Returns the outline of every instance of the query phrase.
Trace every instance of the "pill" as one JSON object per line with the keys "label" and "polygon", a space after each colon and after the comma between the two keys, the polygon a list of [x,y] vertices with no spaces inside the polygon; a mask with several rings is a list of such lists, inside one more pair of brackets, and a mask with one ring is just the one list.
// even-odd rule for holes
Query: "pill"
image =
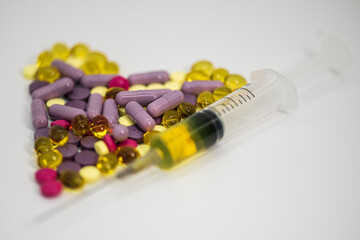
{"label": "pill", "polygon": [[36,71],[35,75],[35,79],[38,80],[42,81],[46,81],[50,83],[52,83],[60,78],[60,72],[55,67],[51,66],[43,66],[45,67],[41,67]]}
{"label": "pill", "polygon": [[119,73],[119,69],[118,65],[114,62],[107,62],[104,67],[103,72],[107,74],[117,74]]}
{"label": "pill", "polygon": [[163,89],[165,88],[163,84],[159,83],[152,83],[148,85],[147,88],[148,90]]}
{"label": "pill", "polygon": [[164,95],[147,106],[147,112],[153,117],[157,117],[161,115],[167,111],[172,109],[179,105],[184,100],[184,96],[182,92],[178,90],[174,90]]}
{"label": "pill", "polygon": [[116,103],[120,105],[120,106],[124,106],[128,103],[132,101],[134,101],[138,102],[141,106],[146,106],[150,103],[158,99],[165,94],[166,94],[172,91],[169,89],[160,89],[158,90],[146,90],[130,91],[126,91],[120,92],[117,94],[115,99]]}
{"label": "pill", "polygon": [[71,78],[73,81],[77,82],[82,78],[84,74],[82,70],[77,68],[75,68],[72,66],[63,61],[59,60],[54,60],[51,65],[57,68],[62,76]]}
{"label": "pill", "polygon": [[167,72],[165,71],[157,71],[153,72],[149,72],[145,73],[133,74],[129,76],[128,80],[131,85],[142,84],[147,85],[151,83],[164,83],[168,81],[169,80],[169,76]]}
{"label": "pill", "polygon": [[161,125],[156,125],[153,130],[154,131],[162,132],[166,130],[167,128]]}
{"label": "pill", "polygon": [[41,52],[38,56],[37,61],[37,66],[40,67],[49,66],[53,60],[54,58],[53,53],[49,51],[45,51]]}
{"label": "pill", "polygon": [[95,94],[91,94],[88,101],[86,112],[89,119],[89,120],[93,120],[95,116],[100,115],[102,110],[103,100],[103,96],[97,93],[93,93]]}
{"label": "pill", "polygon": [[46,105],[48,108],[55,104],[61,105],[65,105],[65,100],[61,98],[55,98],[48,100],[46,103]]}
{"label": "pill", "polygon": [[116,153],[118,160],[120,164],[129,164],[133,162],[134,162],[134,160],[140,156],[140,155],[137,150],[133,147],[129,146],[122,146],[124,147],[120,147]]}
{"label": "pill", "polygon": [[73,160],[73,159],[78,152],[78,147],[76,145],[67,143],[68,144],[66,144],[62,146],[57,147],[57,150],[61,153],[63,157],[63,161],[69,161]]}
{"label": "pill", "polygon": [[106,99],[104,103],[102,113],[103,116],[106,117],[109,123],[109,126],[112,127],[113,125],[118,123],[119,115],[118,107],[114,99]]}
{"label": "pill", "polygon": [[68,140],[68,132],[64,127],[57,125],[55,125],[51,127],[49,131],[49,137],[54,144],[60,146],[62,146],[66,144]]}
{"label": "pill", "polygon": [[98,158],[98,154],[94,151],[90,150],[85,150],[80,152],[75,155],[75,161],[81,165],[84,166],[88,166],[92,165],[95,166]]}
{"label": "pill", "polygon": [[32,82],[29,86],[29,90],[30,94],[31,94],[38,89],[43,87],[49,85],[49,82],[36,80]]}
{"label": "pill", "polygon": [[73,144],[77,146],[79,143],[82,137],[83,136],[79,136],[75,134],[72,130],[68,130],[69,136],[68,142],[69,144]]}
{"label": "pill", "polygon": [[197,103],[197,97],[195,95],[187,93],[184,93],[184,102],[190,103],[194,105],[195,107]]}
{"label": "pill", "polygon": [[58,150],[54,149],[51,151],[47,151],[38,156],[37,161],[38,164],[40,168],[50,168],[55,169],[61,164],[62,160],[62,156],[60,152]]}
{"label": "pill", "polygon": [[52,141],[47,137],[40,137],[36,139],[34,143],[34,148],[35,152],[39,155],[43,153],[48,151],[52,151],[54,149]]}
{"label": "pill", "polygon": [[82,43],[77,43],[71,48],[70,52],[70,56],[74,57],[78,59],[85,59],[85,58],[88,54],[90,50],[89,51],[89,47],[86,44]]}
{"label": "pill", "polygon": [[83,60],[81,59],[70,56],[67,60],[66,58],[66,63],[67,63],[76,68],[80,68],[82,66],[83,62]]}
{"label": "pill", "polygon": [[155,117],[154,120],[156,125],[160,125],[162,121],[162,116],[157,116],[159,117]]}
{"label": "pill", "polygon": [[46,109],[44,101],[40,99],[33,99],[31,103],[32,121],[34,128],[43,128],[48,126],[48,121]]}
{"label": "pill", "polygon": [[139,127],[144,131],[150,131],[155,126],[155,122],[153,118],[142,108],[140,104],[134,101],[130,101],[132,102],[127,103],[125,107],[125,111]]}
{"label": "pill", "polygon": [[43,196],[48,197],[54,197],[60,194],[62,190],[62,185],[59,181],[55,180],[54,181],[46,182],[41,185],[41,192]]}
{"label": "pill", "polygon": [[58,175],[59,174],[60,174],[65,171],[74,171],[78,172],[80,170],[81,166],[79,163],[72,161],[65,161],[61,163],[57,168]]}
{"label": "pill", "polygon": [[64,60],[67,59],[70,54],[70,50],[66,44],[59,42],[57,43],[55,43],[52,47],[52,52],[55,59],[60,59]]}
{"label": "pill", "polygon": [[112,78],[109,82],[108,86],[109,88],[118,87],[122,88],[126,90],[130,89],[129,88],[129,83],[127,79],[121,76],[116,76]]}
{"label": "pill", "polygon": [[101,156],[99,156],[98,159],[96,166],[102,173],[109,174],[113,172],[116,168],[118,164],[118,159],[116,155],[111,153]]}
{"label": "pill", "polygon": [[56,105],[52,105],[48,110],[50,116],[54,119],[63,119],[69,121],[71,121],[73,117],[74,117],[77,115],[86,115],[85,111],[82,110],[77,108],[55,104]]}
{"label": "pill", "polygon": [[221,86],[223,87],[219,87],[214,90],[213,93],[214,100],[216,101],[226,96],[232,92],[233,91],[229,88],[225,86]]}
{"label": "pill", "polygon": [[115,99],[117,94],[122,91],[125,91],[125,89],[118,87],[111,87],[113,88],[109,88],[106,92],[106,93],[104,97],[105,99],[109,99],[110,98]]}
{"label": "pill", "polygon": [[24,77],[30,80],[34,79],[36,72],[38,68],[36,64],[31,64],[24,67],[23,72]]}
{"label": "pill", "polygon": [[197,106],[201,108],[204,108],[208,106],[214,102],[215,102],[215,100],[211,92],[207,91],[205,91],[200,94],[199,95],[197,99]]}
{"label": "pill", "polygon": [[[171,127],[173,125],[177,124],[181,119],[177,111],[173,110],[169,110],[164,113],[162,120],[162,125],[164,125],[166,127]],[[145,138],[144,141],[145,143]]]}
{"label": "pill", "polygon": [[40,137],[46,137],[50,136],[48,135],[50,128],[46,127],[45,128],[41,128],[35,129],[34,135],[34,139],[36,139]]}
{"label": "pill", "polygon": [[35,99],[41,99],[45,101],[49,100],[50,99],[60,97],[72,91],[75,85],[73,81],[69,78],[62,78],[48,85],[38,89],[32,93],[32,98]]}
{"label": "pill", "polygon": [[83,178],[79,175],[78,171],[68,170],[61,172],[60,177],[61,182],[67,187],[74,189],[76,189],[81,188],[84,184],[85,182]]}
{"label": "pill", "polygon": [[118,144],[117,143],[117,147],[130,146],[136,148],[138,144],[137,143],[135,140],[131,139],[126,139],[125,141],[121,142]]}
{"label": "pill", "polygon": [[95,74],[91,75],[85,75],[81,78],[80,83],[85,87],[92,88],[98,86],[107,86],[112,78],[113,78],[117,75],[111,74]]}
{"label": "pill", "polygon": [[35,174],[35,178],[37,182],[41,184],[47,182],[56,180],[57,174],[58,173],[54,170],[49,168],[44,168],[37,170]]}
{"label": "pill", "polygon": [[96,115],[90,123],[90,130],[93,135],[98,138],[103,138],[109,130],[109,123],[107,119],[102,115]]}
{"label": "pill", "polygon": [[182,85],[182,83],[181,82],[169,81],[165,83],[164,86],[165,89],[178,90],[180,90]]}
{"label": "pill", "polygon": [[90,93],[90,91],[89,89],[84,87],[76,86],[67,96],[69,100],[85,100],[89,97]]}
{"label": "pill", "polygon": [[186,73],[181,71],[176,71],[178,72],[174,72],[170,74],[170,80],[175,82],[179,82],[181,83],[185,81],[185,79]]}
{"label": "pill", "polygon": [[68,101],[65,105],[73,108],[77,108],[85,111],[87,104],[85,101],[81,100],[72,100]]}
{"label": "pill", "polygon": [[198,71],[202,72],[208,76],[210,77],[213,72],[214,68],[213,69],[213,64],[211,62],[204,60],[202,60],[197,62],[192,65],[192,71]]}
{"label": "pill", "polygon": [[125,111],[125,107],[120,107],[118,108],[119,110],[120,116],[122,116],[127,115]]}
{"label": "pill", "polygon": [[214,80],[218,80],[222,82],[225,82],[225,80],[229,73],[226,69],[222,68],[217,68],[219,69],[215,69],[212,74],[211,79]]}
{"label": "pill", "polygon": [[100,170],[97,168],[93,166],[86,166],[82,168],[81,168],[79,172],[80,176],[84,179],[86,183],[93,183],[99,180],[101,176]]}
{"label": "pill", "polygon": [[109,150],[109,152],[114,152],[116,149],[116,145],[114,139],[108,134],[106,134],[103,139],[104,142]]}
{"label": "pill", "polygon": [[51,127],[55,125],[58,125],[64,127],[65,129],[69,129],[70,127],[70,122],[69,122],[65,120],[62,120],[58,119],[60,120],[56,120],[52,122],[51,123]]}
{"label": "pill", "polygon": [[77,115],[72,119],[71,123],[72,131],[77,135],[82,136],[89,133],[90,129],[90,126],[89,121],[87,117],[83,115]]}
{"label": "pill", "polygon": [[137,146],[136,149],[139,153],[141,157],[142,156],[143,156],[147,154],[150,150],[150,146],[146,144],[141,144]]}
{"label": "pill", "polygon": [[178,115],[183,119],[187,118],[188,117],[196,112],[196,107],[192,104],[187,102],[183,102],[178,106],[177,111]]}
{"label": "pill", "polygon": [[96,153],[101,156],[104,155],[108,154],[109,152],[109,150],[107,146],[104,141],[100,140],[98,141],[94,144],[94,148]]}
{"label": "pill", "polygon": [[144,144],[145,144],[149,145],[151,140],[156,136],[157,136],[161,133],[157,131],[148,131],[150,132],[146,132],[143,137]]}
{"label": "pill", "polygon": [[130,126],[134,125],[135,124],[132,120],[128,115],[124,115],[126,116],[121,116],[119,119],[119,123],[127,127]]}
{"label": "pill", "polygon": [[129,131],[127,127],[123,125],[119,124],[114,124],[110,130],[110,132],[116,142],[123,141],[127,139],[129,135]]}
{"label": "pill", "polygon": [[147,88],[145,85],[141,84],[135,84],[137,85],[133,85],[129,87],[129,91],[146,90]]}
{"label": "pill", "polygon": [[108,90],[108,88],[104,86],[99,86],[92,88],[90,92],[90,94],[98,93],[99,94],[103,96],[104,97],[105,97]]}
{"label": "pill", "polygon": [[94,144],[98,141],[100,140],[93,136],[87,136],[83,137],[80,141],[80,144],[83,148],[88,149],[94,149]]}
{"label": "pill", "polygon": [[187,81],[202,80],[210,80],[210,77],[208,76],[204,73],[200,71],[193,71],[189,72],[185,77],[186,82]]}
{"label": "pill", "polygon": [[225,85],[233,91],[246,85],[247,84],[246,80],[243,76],[236,74],[230,74],[226,77],[225,81]]}
{"label": "pill", "polygon": [[212,91],[215,89],[224,85],[221,81],[203,81],[199,80],[201,81],[184,82],[182,85],[182,89],[181,87],[182,92],[198,95],[199,94],[202,92],[207,91]]}
{"label": "pill", "polygon": [[128,127],[127,126],[129,133],[128,139],[129,138],[134,140],[138,143],[142,143],[143,141],[143,136],[145,132],[140,129],[137,125],[133,125]]}

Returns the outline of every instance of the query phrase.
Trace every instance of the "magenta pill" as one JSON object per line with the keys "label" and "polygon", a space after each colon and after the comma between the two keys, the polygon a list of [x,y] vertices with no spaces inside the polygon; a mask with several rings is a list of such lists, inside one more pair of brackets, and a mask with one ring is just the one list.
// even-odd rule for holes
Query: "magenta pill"
{"label": "magenta pill", "polygon": [[48,110],[50,116],[54,119],[63,119],[69,121],[71,121],[73,117],[80,114],[86,116],[86,112],[80,109],[62,105],[55,104],[51,106],[50,107]]}
{"label": "magenta pill", "polygon": [[113,125],[118,123],[119,116],[119,112],[117,104],[116,104],[114,99],[106,99],[104,103],[102,113],[103,116],[106,117],[109,123],[109,126],[112,127]]}
{"label": "magenta pill", "polygon": [[43,196],[48,197],[54,197],[60,194],[62,190],[62,184],[57,180],[53,180],[55,181],[46,182],[42,184],[40,188],[41,188],[41,192]]}
{"label": "magenta pill", "polygon": [[43,128],[48,126],[48,120],[47,113],[44,101],[40,99],[33,99],[31,103],[32,121],[33,126],[37,129],[39,128]]}
{"label": "magenta pill", "polygon": [[209,81],[195,80],[197,81],[193,81],[189,82],[187,81],[182,84],[182,86],[181,91],[183,92],[197,95],[205,91],[209,91],[211,92],[217,88],[223,86],[224,84],[220,81]]}
{"label": "magenta pill", "polygon": [[49,85],[49,82],[36,80],[32,82],[29,86],[29,91],[31,95],[35,90],[36,90],[45,86]]}
{"label": "magenta pill", "polygon": [[92,121],[94,117],[98,115],[101,115],[103,102],[103,96],[97,93],[93,93],[95,94],[91,94],[89,98],[86,111],[88,119]]}
{"label": "magenta pill", "polygon": [[85,87],[92,88],[98,86],[107,86],[111,79],[115,77],[117,75],[111,74],[96,74],[92,75],[84,75],[81,79],[80,83]]}
{"label": "magenta pill", "polygon": [[58,125],[64,127],[65,129],[69,129],[71,124],[69,123],[71,122],[64,120],[62,120],[58,119],[60,120],[56,120],[52,122],[51,123],[51,127],[55,125]]}
{"label": "magenta pill", "polygon": [[120,106],[124,106],[128,103],[132,101],[134,101],[138,102],[141,106],[146,106],[150,103],[158,99],[165,94],[166,94],[172,91],[169,89],[159,89],[157,90],[146,90],[128,91],[124,91],[120,92],[117,94],[115,99],[116,103],[120,105]]}
{"label": "magenta pill", "polygon": [[69,100],[85,100],[89,97],[90,93],[90,91],[89,89],[84,87],[76,86],[67,96]]}
{"label": "magenta pill", "polygon": [[118,146],[116,147],[129,146],[136,148],[138,144],[137,143],[135,140],[131,139],[128,139],[124,141],[116,145]]}
{"label": "magenta pill", "polygon": [[120,124],[114,124],[110,130],[110,132],[116,142],[123,141],[127,139],[129,135],[129,131],[128,128]]}
{"label": "magenta pill", "polygon": [[63,61],[59,60],[54,60],[51,65],[59,70],[59,71],[63,77],[68,77],[72,79],[73,81],[78,82],[84,75],[83,71],[81,69],[75,68],[72,66],[68,64]]}
{"label": "magenta pill", "polygon": [[178,90],[174,90],[164,95],[147,106],[147,112],[153,117],[157,117],[161,115],[167,111],[172,109],[179,105],[179,104],[183,102],[184,98],[184,94],[180,91]]}
{"label": "magenta pill", "polygon": [[61,78],[53,83],[38,89],[32,93],[32,98],[35,99],[41,99],[44,101],[54,98],[62,97],[64,95],[72,91],[75,85],[73,81],[69,78]]}
{"label": "magenta pill", "polygon": [[108,134],[106,134],[102,140],[104,141],[108,148],[110,152],[114,152],[116,149],[116,145],[114,139]]}
{"label": "magenta pill", "polygon": [[47,182],[56,180],[57,174],[58,173],[54,170],[49,168],[43,168],[36,171],[35,176],[36,181],[41,184]]}
{"label": "magenta pill", "polygon": [[146,112],[140,104],[134,101],[132,101],[125,105],[125,111],[133,120],[143,131],[148,131],[152,130],[155,126],[155,122],[153,118]]}
{"label": "magenta pill", "polygon": [[129,83],[127,79],[121,76],[116,76],[114,77],[110,80],[110,81],[108,85],[109,88],[116,87],[120,87],[126,90],[130,89],[129,88]]}
{"label": "magenta pill", "polygon": [[131,85],[142,84],[147,85],[153,83],[164,83],[168,81],[169,79],[169,74],[165,71],[156,71],[154,72],[149,72],[145,73],[133,74],[129,76],[128,80]]}

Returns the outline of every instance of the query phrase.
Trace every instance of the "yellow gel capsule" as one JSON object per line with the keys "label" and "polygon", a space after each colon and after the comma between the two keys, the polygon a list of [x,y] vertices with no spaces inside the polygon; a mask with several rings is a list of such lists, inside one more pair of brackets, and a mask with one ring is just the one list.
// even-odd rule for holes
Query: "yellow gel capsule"
{"label": "yellow gel capsule", "polygon": [[57,145],[60,146],[62,146],[66,144],[68,140],[69,136],[69,134],[67,130],[63,127],[58,125],[55,125],[51,127],[49,131],[49,136],[52,142]]}
{"label": "yellow gel capsule", "polygon": [[218,80],[224,83],[226,78],[227,77],[229,73],[226,69],[222,68],[219,68],[214,70],[212,75],[211,78],[213,80]]}
{"label": "yellow gel capsule", "polygon": [[150,83],[147,87],[148,90],[160,89],[164,89],[164,85],[159,83],[152,83],[151,85]]}
{"label": "yellow gel capsule", "polygon": [[140,84],[135,84],[137,85],[133,85],[129,87],[129,91],[146,90],[148,88],[144,85]]}
{"label": "yellow gel capsule", "polygon": [[36,64],[30,64],[32,65],[27,65],[23,70],[23,74],[26,79],[33,80],[35,78],[35,74],[36,74],[38,68]]}
{"label": "yellow gel capsule", "polygon": [[223,87],[219,87],[214,90],[213,93],[214,100],[216,101],[224,97],[232,92],[231,89],[225,86],[221,86]]}
{"label": "yellow gel capsule", "polygon": [[96,167],[103,173],[109,174],[113,172],[116,168],[118,164],[118,159],[116,155],[111,153],[108,154],[99,156],[98,159],[98,163],[97,161]]}
{"label": "yellow gel capsule", "polygon": [[155,128],[154,126],[153,131],[163,132],[163,131],[167,130],[167,128],[161,125],[155,125]]}
{"label": "yellow gel capsule", "polygon": [[38,69],[35,75],[35,78],[38,80],[42,81],[46,81],[50,83],[52,83],[56,80],[60,78],[60,72],[55,67],[51,66],[46,66]]}
{"label": "yellow gel capsule", "polygon": [[104,69],[105,66],[107,62],[107,58],[103,53],[95,51],[93,51],[88,54],[86,58],[86,61],[94,62],[98,65],[100,69]]}
{"label": "yellow gel capsule", "polygon": [[52,48],[52,52],[55,59],[57,59],[66,60],[70,54],[70,51],[67,45],[59,42],[60,43],[55,43]]}
{"label": "yellow gel capsule", "polygon": [[50,66],[52,62],[54,59],[53,53],[49,51],[42,51],[44,52],[40,53],[37,59],[37,66],[39,67]]}
{"label": "yellow gel capsule", "polygon": [[60,180],[65,186],[70,188],[73,189],[77,189],[81,188],[84,184],[85,182],[84,180],[77,171],[69,170],[65,170],[60,173]]}
{"label": "yellow gel capsule", "polygon": [[92,88],[90,92],[92,94],[97,93],[104,97],[105,97],[106,93],[108,90],[108,88],[104,86],[98,86],[93,88]]}
{"label": "yellow gel capsule", "polygon": [[214,69],[213,64],[211,62],[204,60],[200,61],[199,61],[193,64],[192,69],[192,71],[198,71],[202,72],[208,76],[209,77],[210,77]]}
{"label": "yellow gel capsule", "polygon": [[79,171],[80,176],[85,180],[85,182],[89,183],[93,183],[99,180],[101,176],[100,170],[94,166],[84,166],[86,167],[82,167]]}
{"label": "yellow gel capsule", "polygon": [[149,145],[152,138],[155,136],[160,134],[160,132],[152,130],[152,131],[147,132],[143,135],[143,139],[144,143],[145,144]]}
{"label": "yellow gel capsule", "polygon": [[127,127],[128,126],[134,125],[135,124],[132,120],[128,115],[124,115],[126,116],[121,116],[119,119],[119,123]]}
{"label": "yellow gel capsule", "polygon": [[102,69],[96,62],[92,61],[86,61],[81,67],[81,68],[86,75],[100,74],[102,73]]}
{"label": "yellow gel capsule", "polygon": [[89,52],[89,47],[86,45],[82,43],[77,43],[79,44],[74,45],[70,51],[70,55],[76,58],[85,59]]}
{"label": "yellow gel capsule", "polygon": [[101,140],[97,141],[94,145],[94,148],[97,154],[101,156],[101,155],[105,155],[109,153],[109,150],[105,142]]}
{"label": "yellow gel capsule", "polygon": [[83,66],[84,61],[83,59],[72,57],[70,57],[66,59],[66,63],[67,63],[76,68],[81,68],[82,64]]}
{"label": "yellow gel capsule", "polygon": [[162,86],[164,86],[163,88],[167,89],[176,90],[180,90],[182,86],[182,82],[169,81],[167,82]]}
{"label": "yellow gel capsule", "polygon": [[233,91],[242,87],[246,85],[247,83],[245,79],[245,78],[240,75],[236,74],[232,74],[228,75],[225,81],[225,85]]}
{"label": "yellow gel capsule", "polygon": [[162,118],[162,125],[166,127],[170,127],[178,123],[181,119],[177,111],[173,110],[168,110],[170,111],[165,112]]}
{"label": "yellow gel capsule", "polygon": [[178,72],[174,72],[170,74],[170,80],[175,82],[179,82],[181,83],[185,81],[186,73],[181,71],[176,71]]}
{"label": "yellow gel capsule", "polygon": [[52,151],[53,149],[53,145],[51,139],[47,137],[40,137],[36,139],[34,145],[35,152],[39,155],[48,151]]}
{"label": "yellow gel capsule", "polygon": [[188,73],[185,78],[186,81],[203,80],[210,80],[210,77],[203,73],[204,72],[197,71],[193,71],[189,73]]}
{"label": "yellow gel capsule", "polygon": [[184,102],[180,104],[177,109],[177,112],[181,119],[184,119],[188,117],[196,112],[196,109],[194,105],[190,103]]}
{"label": "yellow gel capsule", "polygon": [[58,150],[54,149],[51,151],[47,151],[38,156],[37,162],[38,160],[38,165],[42,168],[50,168],[54,169],[61,164],[61,163],[63,159],[62,155]]}
{"label": "yellow gel capsule", "polygon": [[65,105],[65,100],[61,98],[53,98],[55,99],[51,99],[46,102],[46,106],[49,108],[53,105],[55,104],[60,105]]}
{"label": "yellow gel capsule", "polygon": [[150,146],[146,144],[141,144],[137,146],[136,149],[139,153],[141,155],[139,156],[143,156],[145,155],[149,152],[150,148]]}
{"label": "yellow gel capsule", "polygon": [[211,92],[207,91],[205,91],[200,94],[199,95],[197,99],[197,103],[200,108],[204,108],[208,106],[214,102],[215,102],[214,98]]}
{"label": "yellow gel capsule", "polygon": [[118,65],[114,62],[107,62],[104,67],[104,73],[107,74],[117,74],[119,73],[119,69]]}

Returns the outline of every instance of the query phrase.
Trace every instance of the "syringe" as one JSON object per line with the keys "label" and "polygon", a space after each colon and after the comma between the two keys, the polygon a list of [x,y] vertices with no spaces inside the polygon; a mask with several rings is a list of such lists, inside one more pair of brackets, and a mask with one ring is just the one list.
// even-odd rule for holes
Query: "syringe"
{"label": "syringe", "polygon": [[[222,139],[258,120],[270,113],[279,110],[285,110],[297,108],[298,102],[298,98],[296,88],[292,81],[273,70],[267,69],[252,72],[250,78],[250,83],[244,87],[237,90],[200,111],[176,125],[170,128],[152,139],[150,143],[151,150],[143,157],[137,160],[117,174],[117,178],[122,178],[153,165],[157,165],[161,168],[168,169],[173,167],[183,162],[188,158],[212,146]],[[311,64],[302,69],[298,76],[293,76],[299,84],[305,81],[300,74],[307,73],[311,75],[304,75],[308,80],[312,80],[311,76],[330,71],[341,73],[349,68],[351,64],[351,55],[345,43],[340,39],[333,37],[329,37],[324,41],[322,51],[313,60]]]}

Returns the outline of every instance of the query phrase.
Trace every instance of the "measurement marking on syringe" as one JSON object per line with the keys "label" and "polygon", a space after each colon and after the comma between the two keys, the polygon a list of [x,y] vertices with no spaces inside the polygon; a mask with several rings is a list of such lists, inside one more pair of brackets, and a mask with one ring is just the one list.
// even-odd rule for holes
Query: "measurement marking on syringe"
{"label": "measurement marking on syringe", "polygon": [[255,98],[255,96],[251,91],[246,88],[241,88],[247,91]]}
{"label": "measurement marking on syringe", "polygon": [[243,104],[239,98],[238,101],[242,104]]}
{"label": "measurement marking on syringe", "polygon": [[247,95],[246,95],[249,99],[250,100],[252,99]]}
{"label": "measurement marking on syringe", "polygon": [[247,101],[240,93],[239,95],[246,103]]}
{"label": "measurement marking on syringe", "polygon": [[[237,102],[232,99],[228,97],[223,97],[230,100],[231,101],[238,107],[238,104],[236,103]],[[229,105],[234,108],[231,104]]]}
{"label": "measurement marking on syringe", "polygon": [[222,104],[229,112],[230,110],[223,102]]}

